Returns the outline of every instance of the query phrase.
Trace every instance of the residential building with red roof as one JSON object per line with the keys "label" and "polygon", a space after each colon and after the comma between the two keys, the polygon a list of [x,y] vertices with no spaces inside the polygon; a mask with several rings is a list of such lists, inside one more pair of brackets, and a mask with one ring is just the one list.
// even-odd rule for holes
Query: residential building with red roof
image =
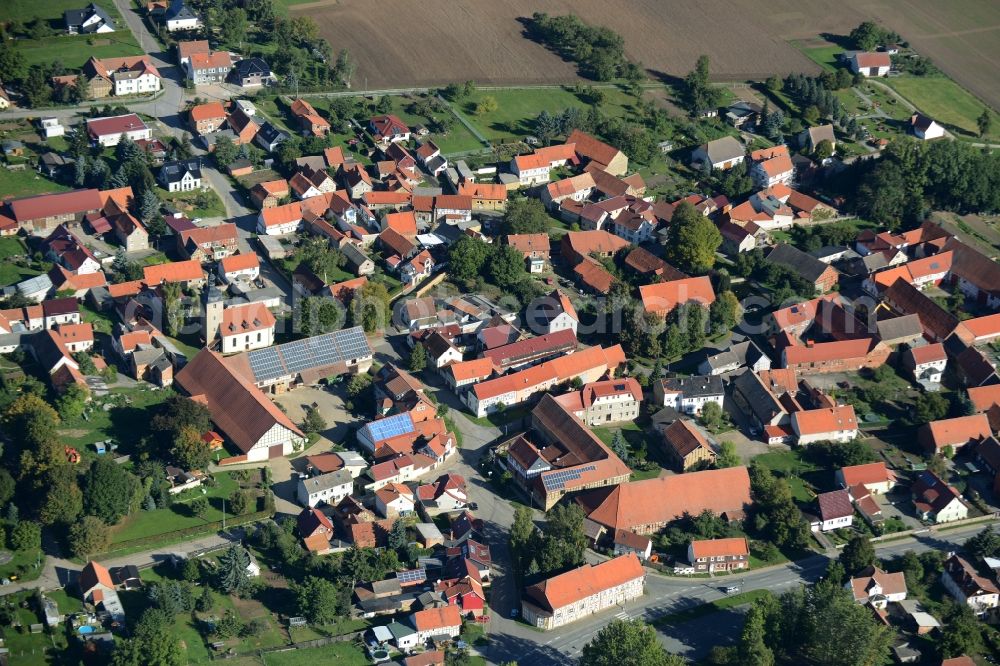
{"label": "residential building with red roof", "polygon": [[870,604],[876,608],[884,609],[888,603],[906,600],[907,592],[905,576],[902,572],[888,573],[874,565],[870,565],[850,578],[845,587],[852,595],[856,603],[863,604]]}
{"label": "residential building with red roof", "polygon": [[848,64],[852,72],[861,74],[866,77],[878,77],[887,76],[891,68],[891,59],[889,53],[885,52],[853,52],[847,58]]}
{"label": "residential building with red roof", "polygon": [[508,197],[508,190],[503,184],[494,183],[461,182],[458,187],[457,193],[462,196],[466,196],[470,198],[473,210],[503,211],[505,208]]}
{"label": "residential building with red roof", "polygon": [[666,317],[677,307],[692,302],[696,302],[707,308],[715,301],[715,293],[710,279],[706,276],[679,279],[640,286],[640,297],[646,312]]}
{"label": "residential building with red roof", "polygon": [[981,345],[993,342],[1000,338],[1000,313],[996,313],[965,320],[956,327],[956,334],[968,344]]}
{"label": "residential building with red roof", "polygon": [[595,260],[589,258],[574,266],[573,271],[577,284],[585,291],[590,294],[605,295],[609,294],[616,279],[601,265]]}
{"label": "residential building with red roof", "polygon": [[491,358],[479,358],[471,360],[454,363],[444,368],[442,372],[446,381],[454,391],[484,381],[500,371]]}
{"label": "residential building with red roof", "polygon": [[724,572],[749,568],[749,547],[745,537],[733,537],[704,540],[692,540],[688,547],[688,561],[695,569],[695,573],[707,573]]}
{"label": "residential building with red roof", "polygon": [[79,222],[87,215],[99,213],[105,205],[97,189],[81,189],[72,191],[38,195],[5,201],[10,216],[20,228],[31,234],[40,235],[52,233],[60,224]]}
{"label": "residential building with red roof", "polygon": [[452,604],[436,608],[430,608],[413,613],[410,617],[410,622],[417,633],[417,641],[422,642],[435,637],[444,637],[455,638],[461,633],[462,621],[460,609]]}
{"label": "residential building with red roof", "polygon": [[947,590],[958,602],[969,606],[977,616],[984,616],[992,610],[1000,606],[1000,591],[994,581],[984,576],[980,575],[975,566],[962,557],[953,553],[944,563],[944,571],[940,579]]}
{"label": "residential building with red roof", "polygon": [[189,288],[203,285],[206,280],[206,274],[198,260],[192,259],[185,261],[172,262],[143,267],[143,280],[149,287],[158,286],[164,283],[177,283]]}
{"label": "residential building with red roof", "polygon": [[752,503],[749,474],[745,466],[714,470],[708,470],[622,483],[616,486],[596,489],[579,495],[575,500],[587,514],[589,519],[611,530],[626,529],[641,534],[653,534],[685,514],[696,515],[708,510],[729,520],[742,520]]}
{"label": "residential building with red roof", "polygon": [[565,394],[555,398],[561,405],[589,426],[597,426],[632,421],[638,418],[643,398],[642,388],[633,377],[593,382],[584,385],[581,390]]}
{"label": "residential building with red roof", "polygon": [[250,196],[251,199],[258,209],[272,208],[278,206],[281,200],[289,197],[291,193],[288,182],[284,178],[275,180],[258,183],[251,189]]}
{"label": "residential building with red roof", "polygon": [[306,507],[297,517],[297,527],[299,535],[307,551],[319,555],[330,552],[330,542],[335,533],[333,523],[320,509]]}
{"label": "residential building with red roof", "polygon": [[226,354],[272,346],[274,342],[276,319],[267,307],[259,303],[248,303],[229,307],[223,310],[221,323],[218,334],[221,341],[221,351]]}
{"label": "residential building with red roof", "polygon": [[567,138],[566,143],[573,146],[575,152],[580,159],[588,162],[587,166],[594,166],[614,176],[624,176],[628,171],[629,158],[619,149],[603,142],[580,130],[574,129]]}
{"label": "residential building with red roof", "polygon": [[593,176],[588,171],[550,183],[541,190],[541,201],[551,210],[557,209],[564,200],[580,202],[590,197],[594,190],[595,184]]}
{"label": "residential building with red roof", "polygon": [[525,622],[539,629],[548,630],[557,628],[642,596],[644,589],[645,571],[636,554],[628,554],[594,565],[588,564],[542,581],[526,588],[521,605],[521,615]]}
{"label": "residential building with red roof", "polygon": [[820,441],[828,441],[841,443],[855,439],[860,433],[853,405],[841,405],[833,407],[798,411],[791,414],[791,425],[799,445],[806,445]]}
{"label": "residential building with red roof", "polygon": [[924,289],[927,285],[939,285],[951,271],[953,256],[953,252],[943,252],[920,259],[915,259],[909,262],[877,272],[866,278],[862,285],[867,292],[875,296],[894,284],[897,279],[902,279],[919,289]]}
{"label": "residential building with red roof", "polygon": [[225,124],[227,118],[227,114],[221,102],[212,102],[204,104],[196,105],[189,112],[190,124],[195,133],[200,134],[206,134],[217,131]]}
{"label": "residential building with red roof", "polygon": [[917,513],[922,520],[937,523],[951,522],[967,518],[969,511],[959,492],[931,471],[924,471],[911,486],[911,493]]}
{"label": "residential building with red roof", "polygon": [[947,280],[969,298],[993,310],[1000,309],[1000,264],[957,238],[949,238],[942,249],[953,253],[952,267]]}
{"label": "residential building with red roof", "polygon": [[536,234],[513,234],[506,236],[506,244],[521,253],[526,260],[539,259],[545,261],[550,260],[550,240],[548,234],[542,233]]}
{"label": "residential building with red roof", "polygon": [[264,209],[258,214],[257,230],[259,234],[274,235],[284,235],[293,233],[301,227],[303,219],[303,204],[299,202],[293,202],[286,204]]}
{"label": "residential building with red roof", "polygon": [[194,85],[221,83],[225,81],[229,73],[233,69],[234,63],[232,56],[228,51],[209,51],[191,54],[185,66],[187,77]]}
{"label": "residential building with red roof", "polygon": [[217,270],[218,274],[225,282],[230,283],[240,279],[247,280],[255,280],[259,277],[260,269],[260,261],[258,255],[253,252],[232,255],[224,258],[219,262]]}
{"label": "residential building with red roof", "polygon": [[574,352],[517,372],[474,384],[471,390],[463,395],[464,402],[474,414],[481,417],[496,410],[501,403],[508,407],[526,402],[537,394],[576,377],[585,383],[595,381],[607,374],[614,375],[618,367],[625,363],[625,356],[619,344],[606,349],[596,346]]}
{"label": "residential building with red roof", "polygon": [[941,453],[945,447],[951,447],[952,451],[957,451],[966,445],[975,444],[992,435],[990,424],[986,414],[979,413],[973,415],[957,417],[929,422],[919,429],[918,438],[924,449],[930,453]]}
{"label": "residential building with red roof", "polygon": [[818,517],[811,522],[811,528],[814,532],[818,531],[825,532],[852,526],[854,509],[849,492],[844,489],[819,494],[816,498],[818,509]]}
{"label": "residential building with red roof", "polygon": [[307,101],[299,97],[293,101],[289,108],[290,113],[295,117],[299,124],[299,128],[306,136],[310,135],[320,137],[326,136],[329,132],[331,128],[329,121],[319,115],[315,108]]}
{"label": "residential building with red roof", "polygon": [[565,329],[551,334],[547,334],[536,337],[526,338],[510,344],[483,351],[482,356],[491,360],[496,367],[502,372],[534,364],[548,358],[572,352],[577,349],[578,343],[575,333],[570,329]]}
{"label": "residential building with red roof", "polygon": [[783,368],[804,372],[820,374],[824,373],[856,371],[863,368],[876,368],[885,364],[892,350],[876,338],[862,337],[863,338],[814,343],[810,340],[806,345],[794,344],[784,347],[781,352],[781,364]]}
{"label": "residential building with red roof", "polygon": [[522,188],[549,182],[551,169],[565,165],[571,162],[575,163],[578,161],[575,152],[575,146],[571,144],[560,144],[553,146],[540,148],[529,154],[516,156],[512,159],[510,169],[517,177]]}
{"label": "residential building with red roof", "polygon": [[534,300],[529,306],[526,315],[530,329],[538,334],[552,333],[560,330],[569,329],[576,332],[579,322],[579,316],[571,300],[560,290],[556,289],[547,295]]}
{"label": "residential building with red roof", "polygon": [[867,491],[874,494],[885,494],[895,487],[897,480],[896,474],[886,466],[885,462],[880,462],[844,467],[836,471],[836,480],[843,488],[851,488],[857,486],[864,486]]}
{"label": "residential building with red roof", "polygon": [[629,242],[615,235],[602,230],[587,231],[571,232],[564,235],[560,241],[563,259],[571,265],[575,265],[588,259],[595,255],[602,258],[612,257],[616,252],[629,247]]}
{"label": "residential building with red roof", "polygon": [[194,227],[180,231],[176,235],[178,251],[183,257],[200,262],[219,261],[235,253],[238,247],[238,235],[236,225],[232,223],[223,223],[214,226]]}
{"label": "residential building with red roof", "polygon": [[110,117],[101,117],[86,120],[86,130],[93,144],[102,147],[109,147],[116,146],[120,141],[122,137],[126,136],[134,141],[143,140],[150,140],[152,136],[150,128],[136,114],[132,113]]}
{"label": "residential building with red roof", "polygon": [[678,471],[683,472],[703,463],[713,463],[716,458],[716,453],[703,434],[689,421],[680,418],[661,430],[662,441],[661,446],[667,457]]}
{"label": "residential building with red roof", "polygon": [[906,370],[913,380],[922,385],[926,390],[937,390],[940,386],[943,374],[946,367],[948,358],[943,343],[931,343],[909,348],[900,355],[900,365]]}
{"label": "residential building with red roof", "polygon": [[987,412],[991,407],[1000,406],[1000,385],[988,385],[990,386],[970,387],[967,390],[968,397],[976,412]]}
{"label": "residential building with red roof", "polygon": [[112,93],[117,96],[125,95],[155,93],[161,90],[161,75],[148,55],[144,55],[106,58],[100,59],[91,57],[83,67],[82,75],[95,90],[89,91],[93,96],[99,91],[107,90],[107,94]]}
{"label": "residential building with red roof", "polygon": [[368,130],[369,129],[377,143],[384,145],[391,143],[409,141],[412,131],[401,119],[391,113],[370,118]]}
{"label": "residential building with red roof", "polygon": [[790,185],[794,177],[794,169],[787,146],[781,145],[771,148],[766,148],[751,152],[750,156],[751,162],[749,174],[754,183],[758,188],[765,189],[779,184]]}

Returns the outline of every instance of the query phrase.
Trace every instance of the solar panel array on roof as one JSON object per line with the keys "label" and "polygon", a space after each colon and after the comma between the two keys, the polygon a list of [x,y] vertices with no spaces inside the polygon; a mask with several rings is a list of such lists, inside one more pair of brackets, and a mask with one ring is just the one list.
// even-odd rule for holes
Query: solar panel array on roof
{"label": "solar panel array on roof", "polygon": [[426,569],[422,567],[416,569],[397,572],[396,575],[398,582],[403,585],[421,582],[425,581],[427,578]]}
{"label": "solar panel array on roof", "polygon": [[412,432],[415,430],[412,420],[409,413],[403,413],[370,422],[365,427],[371,435],[371,441],[376,442],[400,435]]}
{"label": "solar panel array on roof", "polygon": [[546,491],[558,490],[564,488],[567,481],[577,480],[581,477],[583,472],[593,471],[597,468],[593,465],[588,465],[559,471],[549,474],[542,474],[542,481]]}
{"label": "solar panel array on roof", "polygon": [[359,326],[266,348],[247,352],[251,369],[257,383],[299,373],[307,370],[371,356],[372,352],[364,333]]}

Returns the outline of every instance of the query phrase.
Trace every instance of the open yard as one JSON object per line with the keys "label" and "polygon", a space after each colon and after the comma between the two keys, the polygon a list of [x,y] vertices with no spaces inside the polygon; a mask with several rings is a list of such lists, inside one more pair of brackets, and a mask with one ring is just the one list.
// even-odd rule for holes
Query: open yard
{"label": "open yard", "polygon": [[[624,36],[626,55],[643,64],[655,75],[681,76],[692,68],[699,54],[710,55],[714,77],[723,80],[740,80],[796,71],[818,74],[821,66],[791,45],[790,40],[810,40],[823,33],[844,34],[868,18],[899,32],[914,48],[971,91],[1000,109],[1000,43],[995,32],[1000,24],[1000,4],[970,0],[942,3],[931,0],[913,0],[903,10],[895,3],[871,3],[864,0],[845,0],[832,12],[828,3],[817,0],[742,0],[738,2],[719,0],[668,6],[658,0],[639,0],[616,4],[611,12],[604,0],[514,0],[502,3],[434,0],[418,3],[388,0],[379,15],[392,15],[394,21],[382,21],[363,0],[321,0],[288,7],[293,15],[305,14],[316,18],[324,35],[335,48],[347,47],[360,65],[354,80],[355,88],[438,85],[451,81],[475,80],[480,83],[551,83],[575,80],[576,68],[523,36],[523,20],[535,12],[554,14],[575,13],[588,22],[606,25]],[[710,32],[706,27],[706,16],[712,17]]]}
{"label": "open yard", "polygon": [[212,189],[198,190],[186,192],[169,192],[158,187],[156,193],[162,201],[183,211],[192,217],[203,218],[224,217],[226,213],[223,203],[218,194]]}
{"label": "open yard", "polygon": [[[570,107],[586,110],[591,107],[568,87],[539,87],[514,89],[478,90],[469,98],[454,106],[489,140],[509,141],[513,139],[522,139],[532,131],[531,122],[543,109],[555,115]],[[608,116],[621,116],[627,114],[626,106],[631,105],[634,99],[614,87],[604,87],[605,100],[600,106],[601,112]],[[497,111],[476,116],[474,110],[478,102],[487,95],[497,100]]]}
{"label": "open yard", "polygon": [[[903,76],[887,79],[886,83],[911,102],[919,109],[953,131],[978,138],[977,119],[981,114],[984,107],[983,103],[949,78],[945,77],[917,77]],[[1000,140],[1000,115],[993,111],[992,118],[991,131],[987,138],[995,141]]]}
{"label": "open yard", "polygon": [[[169,390],[152,390],[148,385],[144,388],[114,389],[109,396],[96,399],[91,403],[92,409],[84,418],[63,422],[60,432],[61,441],[70,446],[80,448],[83,455],[93,454],[94,450],[90,445],[97,441],[112,440],[118,443],[122,453],[128,453],[146,431],[150,416],[149,408],[160,403],[173,393]],[[104,405],[111,405],[110,409],[103,409]]]}
{"label": "open yard", "polygon": [[80,68],[90,57],[105,58],[141,54],[142,50],[135,38],[124,23],[112,0],[101,0],[96,3],[107,11],[119,28],[115,32],[96,35],[66,35],[63,12],[70,9],[77,9],[88,4],[73,0],[47,0],[40,2],[33,0],[7,0],[3,5],[4,18],[8,20],[15,19],[26,24],[37,18],[45,19],[54,32],[53,36],[40,39],[18,39],[14,42],[17,48],[24,56],[28,64],[60,62],[70,69]]}
{"label": "open yard", "polygon": [[[172,505],[166,508],[149,511],[144,510],[126,518],[118,525],[113,528],[111,537],[112,549],[117,544],[136,539],[148,538],[175,531],[196,527],[223,520],[223,501],[228,499],[241,484],[231,477],[229,471],[214,475],[215,482],[214,486],[205,485],[179,494]],[[196,515],[190,508],[191,501],[199,497],[207,498],[210,507],[201,515]],[[233,518],[233,513],[227,504],[226,517]],[[257,510],[255,503],[251,503],[250,512]],[[248,481],[243,485],[250,485],[254,481]]]}
{"label": "open yard", "polygon": [[64,191],[68,188],[44,177],[34,170],[30,168],[20,171],[11,171],[0,167],[0,191],[4,196],[17,198],[40,194]]}

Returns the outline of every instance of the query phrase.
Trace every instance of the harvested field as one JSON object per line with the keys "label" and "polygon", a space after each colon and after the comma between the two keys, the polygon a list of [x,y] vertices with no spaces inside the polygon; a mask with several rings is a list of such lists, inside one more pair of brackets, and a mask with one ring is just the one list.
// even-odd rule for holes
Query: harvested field
{"label": "harvested field", "polygon": [[829,3],[819,0],[707,0],[697,3],[667,3],[660,0],[633,0],[616,4],[611,12],[607,0],[510,0],[491,4],[473,0],[428,0],[418,3],[407,0],[387,0],[374,12],[371,4],[360,0],[321,0],[288,7],[293,15],[303,13],[315,17],[335,50],[346,46],[360,64],[354,87],[380,88],[433,85],[471,79],[483,84],[568,82],[577,77],[575,67],[523,36],[520,19],[540,10],[552,14],[575,13],[588,22],[606,25],[625,36],[627,56],[642,63],[655,75],[678,76],[691,69],[699,54],[710,54],[714,78],[725,80],[756,78],[795,71],[818,74],[820,67],[788,42],[815,38],[820,33],[844,34],[865,19],[875,19],[899,32],[917,49],[971,91],[1000,109],[1000,3],[960,0],[944,3],[926,0],[874,3],[863,0],[844,0],[831,12]]}

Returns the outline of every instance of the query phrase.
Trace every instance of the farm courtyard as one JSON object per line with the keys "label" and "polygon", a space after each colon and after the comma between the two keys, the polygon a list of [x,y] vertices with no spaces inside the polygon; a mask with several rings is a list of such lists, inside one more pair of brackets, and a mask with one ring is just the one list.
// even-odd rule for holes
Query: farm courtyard
{"label": "farm courtyard", "polygon": [[711,56],[713,74],[717,79],[740,80],[796,71],[817,74],[821,68],[788,42],[826,33],[841,34],[870,18],[900,33],[920,53],[932,59],[939,68],[994,107],[1000,107],[1000,3],[964,0],[942,3],[931,0],[911,0],[903,9],[895,4],[846,0],[834,7],[820,0],[745,0],[735,3],[724,0],[680,4],[651,0],[632,0],[617,5],[612,13],[603,0],[512,0],[498,4],[468,0],[386,1],[377,13],[363,0],[318,0],[289,5],[292,13],[315,17],[329,42],[336,48],[347,47],[360,64],[354,79],[354,88],[420,87],[470,79],[482,84],[533,84],[571,81],[576,75],[575,67],[523,36],[523,20],[535,12],[555,14],[575,13],[588,22],[604,25],[626,36],[626,54],[656,75],[676,78],[691,69],[700,53]]}

